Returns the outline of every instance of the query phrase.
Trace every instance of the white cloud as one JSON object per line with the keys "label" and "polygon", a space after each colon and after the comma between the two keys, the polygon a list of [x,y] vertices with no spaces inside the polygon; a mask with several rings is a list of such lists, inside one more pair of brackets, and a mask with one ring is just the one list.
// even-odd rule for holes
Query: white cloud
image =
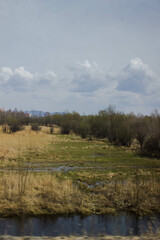
{"label": "white cloud", "polygon": [[43,87],[44,88],[52,88],[57,83],[57,79],[56,75],[53,71],[49,71],[43,74],[36,73],[32,73],[26,70],[25,69],[25,68],[21,66],[12,70],[11,68],[7,67],[2,67],[0,70],[0,88],[4,90],[2,91],[20,91],[25,92],[34,91]]}
{"label": "white cloud", "polygon": [[8,67],[2,67],[0,71],[0,83],[2,83],[8,81],[13,74],[12,69],[11,69]]}
{"label": "white cloud", "polygon": [[93,93],[102,87],[106,85],[107,85],[107,79],[105,74],[96,63],[91,63],[87,60],[86,60],[82,63],[77,62],[76,66],[72,68],[71,67],[72,73],[72,91],[75,92],[88,93]]}
{"label": "white cloud", "polygon": [[38,85],[41,85],[45,87],[46,86],[50,86],[51,88],[55,86],[57,83],[58,85],[58,82],[57,77],[55,73],[51,71],[47,71],[46,73],[42,74],[36,74],[35,78],[37,82]]}
{"label": "white cloud", "polygon": [[32,80],[34,76],[34,75],[30,73],[30,72],[25,70],[24,67],[21,66],[21,67],[15,69],[14,72],[14,76],[17,77],[21,78],[22,79],[27,79]]}
{"label": "white cloud", "polygon": [[150,69],[148,65],[144,64],[142,60],[139,58],[135,58],[130,61],[130,62],[121,72],[117,77],[118,85],[117,89],[122,91],[126,91],[133,92],[141,94],[152,94],[155,89],[156,91],[157,87],[160,89],[160,86],[158,78],[154,72]]}
{"label": "white cloud", "polygon": [[134,111],[135,113],[142,112],[150,113],[152,109],[160,107],[158,100],[160,100],[159,94],[160,90],[160,81],[154,72],[150,69],[148,65],[144,63],[140,58],[135,58],[130,60],[129,64],[125,67],[118,73],[110,74],[100,69],[98,65],[90,62],[86,60],[82,63],[78,62],[76,67],[72,68],[72,93],[75,93],[75,98],[77,101],[84,102],[88,105],[89,109],[93,111],[94,108],[101,109],[105,107],[110,104],[115,104],[118,110],[127,112]]}
{"label": "white cloud", "polygon": [[90,64],[88,60],[84,60],[84,62],[83,63],[77,62],[79,65],[83,67],[88,69],[92,67],[91,62]]}

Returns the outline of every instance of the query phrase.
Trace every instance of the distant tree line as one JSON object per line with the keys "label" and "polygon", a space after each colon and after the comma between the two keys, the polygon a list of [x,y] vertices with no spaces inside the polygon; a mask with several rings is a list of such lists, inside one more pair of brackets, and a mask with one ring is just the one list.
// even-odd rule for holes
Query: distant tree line
{"label": "distant tree line", "polygon": [[137,139],[139,146],[139,152],[144,155],[156,157],[160,157],[160,116],[157,111],[149,116],[140,115],[136,115],[132,113],[126,114],[116,111],[115,107],[110,106],[105,110],[99,111],[99,113],[94,115],[81,115],[76,112],[61,114],[48,115],[43,117],[33,117],[21,111],[10,111],[12,110],[4,111],[0,111],[0,123],[2,126],[4,132],[14,132],[18,131],[22,129],[24,125],[30,124],[33,130],[39,131],[41,126],[45,125],[50,127],[50,133],[53,133],[53,124],[60,126],[62,134],[68,134],[72,132],[79,135],[83,138],[88,138],[90,139],[95,138],[106,139],[112,144],[122,146],[128,146],[128,147],[132,144],[133,140]]}

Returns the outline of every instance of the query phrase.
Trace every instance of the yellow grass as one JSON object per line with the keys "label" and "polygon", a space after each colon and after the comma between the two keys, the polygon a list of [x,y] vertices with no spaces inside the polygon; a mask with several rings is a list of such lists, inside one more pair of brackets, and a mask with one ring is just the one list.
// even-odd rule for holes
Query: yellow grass
{"label": "yellow grass", "polygon": [[[45,149],[51,141],[53,137],[49,133],[49,127],[42,127],[40,132],[31,131],[30,126],[26,126],[24,130],[15,133],[9,134],[3,133],[1,128],[0,135],[0,162],[4,161],[4,159],[6,164],[8,162],[6,161],[11,161],[15,159],[20,155],[21,155],[25,152],[30,148],[34,149],[38,149],[38,151],[43,151],[44,147]],[[58,132],[59,127],[54,127],[55,132]]]}
{"label": "yellow grass", "polygon": [[85,215],[97,213],[98,214],[115,213],[122,210],[131,211],[137,213],[150,213],[154,210],[158,212],[160,208],[159,195],[160,197],[160,189],[159,184],[155,183],[151,186],[151,182],[141,182],[138,184],[132,180],[128,181],[125,185],[118,183],[113,184],[109,182],[106,186],[95,189],[92,193],[89,193],[87,187],[83,186],[84,185],[78,187],[72,183],[72,180],[66,179],[61,180],[57,178],[53,174],[49,173],[38,174],[20,171],[18,172],[12,172],[3,174],[0,178],[0,216],[22,215],[20,214],[29,215],[42,215],[47,214],[58,215],[81,214]]}
{"label": "yellow grass", "polygon": [[9,174],[6,174],[0,178],[0,215],[3,216],[27,214],[31,215],[56,214],[60,214],[75,213],[80,205],[86,205],[86,203],[83,204],[83,194],[73,185],[71,180],[67,180],[59,181],[52,175],[48,174],[38,175],[28,174],[23,172],[21,173],[14,173],[10,172]]}

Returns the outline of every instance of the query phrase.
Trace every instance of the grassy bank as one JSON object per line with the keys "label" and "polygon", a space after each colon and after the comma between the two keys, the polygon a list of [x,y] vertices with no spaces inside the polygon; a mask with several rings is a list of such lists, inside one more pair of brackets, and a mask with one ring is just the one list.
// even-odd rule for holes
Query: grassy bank
{"label": "grassy bank", "polygon": [[82,215],[96,214],[117,213],[122,211],[127,212],[133,212],[139,214],[148,214],[160,212],[160,160],[148,158],[140,158],[136,153],[137,146],[135,141],[130,148],[124,147],[114,147],[105,140],[84,140],[72,134],[68,135],[61,135],[58,128],[54,128],[54,134],[49,134],[49,128],[45,127],[38,133],[32,131],[27,126],[26,129],[20,132],[12,134],[8,134],[0,133],[0,216],[6,216],[21,215],[22,213],[26,215],[49,215],[47,214],[57,215],[84,214]]}
{"label": "grassy bank", "polygon": [[138,183],[134,180],[128,180],[125,184],[118,182],[111,182],[104,185],[91,188],[83,184],[74,184],[71,179],[65,180],[59,179],[51,174],[45,173],[37,175],[32,174],[28,175],[15,173],[3,174],[0,180],[0,215],[2,216],[21,215],[22,213],[26,215],[42,215],[47,214],[60,215],[81,214],[85,215],[92,214],[101,214],[114,213],[122,211],[129,212],[134,212],[140,214],[144,214],[156,212],[160,212],[160,196],[159,185],[150,181],[141,181]]}

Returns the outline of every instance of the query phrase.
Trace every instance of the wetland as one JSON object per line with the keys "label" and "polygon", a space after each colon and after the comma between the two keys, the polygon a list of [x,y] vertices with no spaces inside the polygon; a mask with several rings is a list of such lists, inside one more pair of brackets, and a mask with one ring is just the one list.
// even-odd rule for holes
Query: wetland
{"label": "wetland", "polygon": [[49,134],[49,129],[45,127],[38,133],[31,131],[28,125],[23,131],[12,134],[8,134],[0,133],[0,214],[0,234],[18,235],[50,236],[58,236],[60,233],[68,236],[72,234],[84,235],[83,234],[98,236],[99,234],[120,235],[127,236],[132,231],[132,235],[138,235],[146,233],[152,225],[153,234],[159,229],[160,197],[160,160],[155,158],[141,157],[136,153],[134,144],[129,147],[115,146],[111,145],[107,140],[93,139],[92,140],[84,139],[74,134],[65,135],[57,133]]}

